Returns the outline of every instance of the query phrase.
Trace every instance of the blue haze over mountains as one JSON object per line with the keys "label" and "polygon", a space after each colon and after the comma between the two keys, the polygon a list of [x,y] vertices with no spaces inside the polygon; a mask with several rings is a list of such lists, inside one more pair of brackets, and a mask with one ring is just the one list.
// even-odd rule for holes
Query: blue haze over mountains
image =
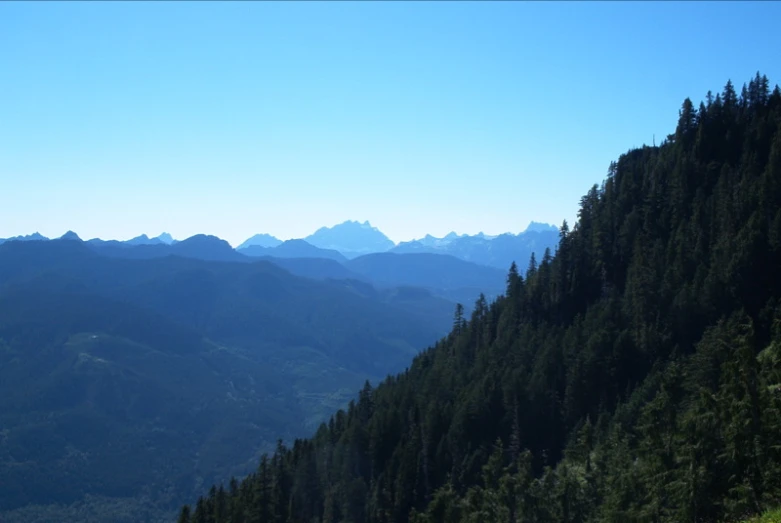
{"label": "blue haze over mountains", "polygon": [[270,451],[276,438],[288,439],[309,433],[332,411],[343,406],[367,378],[375,382],[389,373],[401,371],[413,355],[448,332],[454,304],[423,289],[401,286],[378,288],[361,280],[300,277],[274,263],[240,254],[219,238],[202,234],[171,244],[126,245],[122,242],[82,242],[74,232],[50,241],[8,241],[0,245],[0,425],[4,430],[0,443],[0,521],[169,521],[166,512],[200,489],[201,484],[247,474],[256,464],[260,452]]}
{"label": "blue haze over mountains", "polygon": [[[149,259],[174,256],[211,261],[248,263],[260,260],[268,261],[297,276],[320,280],[346,280],[372,286],[385,291],[399,286],[412,287],[453,304],[462,303],[468,312],[481,292],[489,298],[499,295],[504,289],[507,270],[514,261],[523,274],[532,253],[540,260],[546,249],[554,250],[558,240],[558,227],[533,221],[521,234],[507,233],[491,236],[481,233],[471,235],[451,233],[441,238],[427,235],[420,239],[396,244],[368,221],[361,222],[349,220],[331,227],[322,227],[306,238],[283,241],[267,233],[258,233],[234,248],[226,241],[214,236],[201,234],[179,241],[166,232],[152,238],[144,234],[125,241],[93,239],[83,242],[95,252],[103,256],[128,259]],[[32,235],[12,237],[0,242],[16,241],[49,240],[36,232]],[[68,231],[60,239],[82,241],[74,231]]]}
{"label": "blue haze over mountains", "polygon": [[125,241],[80,238],[73,230],[51,240],[37,233],[0,241],[0,425],[14,428],[0,443],[2,482],[10,487],[0,494],[0,521],[46,521],[51,513],[61,520],[100,521],[108,514],[121,523],[171,520],[171,510],[210,483],[249,473],[279,437],[288,440],[311,433],[333,411],[344,406],[367,379],[374,383],[405,368],[413,356],[451,331],[457,302],[469,314],[481,293],[489,300],[505,292],[508,267],[514,261],[524,270],[532,251],[539,257],[558,242],[557,228],[536,223],[520,234],[431,237],[396,245],[368,222],[351,221],[319,229],[307,238],[283,241],[260,233],[235,248],[217,236],[200,234],[178,241],[165,233],[153,237],[141,235]]}
{"label": "blue haze over mountains", "polygon": [[[242,260],[233,253],[239,253],[247,257],[292,258],[313,258],[328,259],[343,263],[361,256],[378,253],[417,254],[422,253],[448,255],[466,261],[506,270],[513,261],[523,270],[533,251],[539,259],[547,248],[553,249],[558,241],[558,228],[552,225],[533,222],[520,234],[507,233],[491,236],[480,233],[473,235],[450,233],[440,238],[429,235],[417,240],[395,243],[368,221],[361,222],[349,220],[332,227],[322,227],[307,237],[283,241],[267,233],[256,234],[233,249],[228,243],[214,236],[196,235],[180,242],[165,232],[153,238],[143,234],[126,241],[91,239],[86,242],[105,253],[137,258],[152,257],[172,254],[207,259]],[[36,232],[29,235],[0,239],[0,243],[11,241],[49,240]],[[81,240],[75,232],[68,231],[60,239]],[[127,250],[127,248],[143,246],[142,250]],[[187,243],[183,246],[174,247],[180,243]]]}

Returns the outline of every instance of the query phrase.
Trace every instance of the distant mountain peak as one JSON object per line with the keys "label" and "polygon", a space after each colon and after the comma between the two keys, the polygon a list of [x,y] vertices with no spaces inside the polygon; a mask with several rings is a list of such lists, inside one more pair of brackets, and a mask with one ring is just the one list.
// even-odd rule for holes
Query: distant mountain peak
{"label": "distant mountain peak", "polygon": [[558,242],[558,229],[550,225],[533,222],[529,229],[535,233],[530,235],[506,233],[495,236],[486,234],[482,231],[474,235],[460,234],[452,232],[440,239],[427,234],[424,238],[401,243],[390,251],[397,253],[425,253],[448,254],[465,261],[505,269],[514,261],[519,264],[519,260],[528,260],[533,251],[539,259],[546,247],[553,249]]}
{"label": "distant mountain peak", "polygon": [[7,239],[7,241],[13,240],[20,241],[44,241],[50,239],[37,232],[35,232],[29,235],[20,235],[13,237]]}
{"label": "distant mountain peak", "polygon": [[304,240],[318,248],[336,250],[349,257],[376,252],[384,252],[394,247],[395,243],[367,220],[362,223],[353,219],[330,227],[322,227]]}
{"label": "distant mountain peak", "polygon": [[531,221],[528,227],[522,232],[551,232],[558,231],[558,227],[553,225],[539,222]]}
{"label": "distant mountain peak", "polygon": [[62,240],[81,241],[81,238],[74,232],[70,230],[69,230],[58,239]]}
{"label": "distant mountain peak", "polygon": [[245,249],[251,246],[256,246],[266,248],[273,248],[282,244],[283,242],[270,234],[262,233],[260,234],[256,234],[251,237],[239,245],[236,249],[239,250]]}
{"label": "distant mountain peak", "polygon": [[196,234],[180,242],[182,244],[200,244],[223,245],[229,245],[228,242],[214,235],[206,234]]}
{"label": "distant mountain peak", "polygon": [[171,244],[175,241],[173,237],[168,233],[164,232],[155,238],[156,239],[167,244]]}
{"label": "distant mountain peak", "polygon": [[417,244],[429,248],[442,248],[453,241],[467,235],[460,235],[453,231],[441,238],[434,236],[430,234],[426,234],[423,238],[413,240],[409,242],[401,242],[404,244]]}
{"label": "distant mountain peak", "polygon": [[146,234],[142,234],[131,239],[124,241],[125,244],[134,246],[141,245],[157,245],[161,244],[172,245],[176,241],[167,233],[163,233],[156,237],[151,238]]}
{"label": "distant mountain peak", "polygon": [[152,245],[165,243],[163,241],[157,238],[149,238],[146,234],[142,234],[138,236],[124,242],[125,244],[134,246],[141,245]]}
{"label": "distant mountain peak", "polygon": [[347,220],[331,227],[324,226],[319,228],[316,232],[323,231],[331,230],[339,228],[357,228],[373,230],[378,230],[376,227],[372,226],[369,220],[361,222],[357,220]]}

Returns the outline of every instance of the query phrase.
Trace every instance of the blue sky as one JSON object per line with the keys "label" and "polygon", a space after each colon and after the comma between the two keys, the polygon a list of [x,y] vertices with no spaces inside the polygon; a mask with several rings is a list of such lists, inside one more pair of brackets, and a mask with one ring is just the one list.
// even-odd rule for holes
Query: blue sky
{"label": "blue sky", "polygon": [[259,2],[107,2],[101,3],[1,2],[0,19],[0,237],[37,232],[56,237],[71,228],[84,237],[123,238],[166,231],[181,239],[197,233],[215,234],[235,244],[260,231],[286,238],[306,236],[317,228],[350,219],[369,220],[397,242],[431,234],[521,231],[531,220],[555,223],[575,219],[579,198],[605,175],[610,161],[631,148],[673,132],[681,102],[688,95],[698,102],[708,90],[719,91],[729,77],[740,86],[760,69],[774,84],[781,82],[778,36],[781,3],[769,2],[509,2],[281,3]]}

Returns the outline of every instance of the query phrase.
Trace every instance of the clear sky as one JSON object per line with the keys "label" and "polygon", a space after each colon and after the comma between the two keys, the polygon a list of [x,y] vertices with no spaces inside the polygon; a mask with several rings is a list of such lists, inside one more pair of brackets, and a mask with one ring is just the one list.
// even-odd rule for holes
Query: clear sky
{"label": "clear sky", "polygon": [[739,86],[759,71],[781,84],[781,3],[773,2],[539,2],[397,2],[393,3],[147,2],[0,2],[0,237],[39,232],[54,237],[72,228],[84,238],[127,238],[166,231],[181,239],[197,233],[215,234],[235,244],[260,231],[285,239],[306,236],[321,226],[352,219],[370,221],[397,242],[431,234],[522,231],[531,220],[558,224],[575,218],[580,197],[604,177],[611,160],[631,148],[673,132],[681,102],[689,95],[697,104],[709,89],[719,91],[730,77]]}

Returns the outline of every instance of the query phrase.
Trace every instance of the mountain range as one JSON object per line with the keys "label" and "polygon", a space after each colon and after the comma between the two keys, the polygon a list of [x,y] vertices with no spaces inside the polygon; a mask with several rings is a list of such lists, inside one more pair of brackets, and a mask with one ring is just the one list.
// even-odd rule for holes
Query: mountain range
{"label": "mountain range", "polygon": [[[55,241],[37,235],[7,240],[0,248],[0,425],[13,428],[0,441],[0,481],[15,486],[0,497],[0,514],[9,521],[42,519],[58,505],[80,513],[133,512],[132,520],[156,521],[205,484],[248,472],[260,453],[272,449],[275,437],[293,438],[313,429],[331,411],[344,405],[366,379],[376,380],[402,369],[418,351],[448,332],[458,302],[468,314],[481,294],[490,300],[502,293],[507,275],[504,270],[462,260],[448,254],[382,252],[352,257],[299,240],[289,240],[268,248],[257,243],[237,250],[218,237],[199,234],[178,242],[166,234],[153,238],[142,235],[127,241],[84,240],[70,230]],[[46,444],[48,468],[37,449]]]}
{"label": "mountain range", "polygon": [[[303,436],[333,410],[342,407],[366,379],[377,380],[402,369],[418,351],[444,335],[452,325],[457,302],[468,315],[480,296],[491,300],[503,292],[507,270],[463,260],[444,251],[397,253],[389,242],[370,240],[384,235],[366,223],[349,222],[303,239],[275,243],[266,236],[253,237],[239,250],[216,236],[196,235],[178,242],[165,233],[153,239],[144,234],[127,241],[81,239],[73,230],[52,241],[37,234],[0,241],[0,426],[12,428],[0,440],[0,483],[13,486],[0,495],[0,516],[9,521],[46,521],[46,514],[79,513],[104,514],[133,513],[126,521],[156,521],[207,484],[249,471],[261,452],[272,450],[275,439]],[[357,255],[371,246],[384,251]],[[328,246],[349,246],[343,253]]]}
{"label": "mountain range", "polygon": [[[451,234],[441,239],[403,243],[387,251],[349,258],[337,250],[316,247],[305,240],[289,240],[268,248],[257,244],[235,250],[225,241],[215,236],[197,235],[178,242],[165,235],[151,239],[143,235],[128,241],[89,240],[83,243],[92,251],[105,257],[136,259],[151,259],[169,256],[178,256],[209,261],[250,263],[257,260],[269,261],[298,275],[319,280],[330,279],[349,279],[369,283],[380,288],[399,286],[420,287],[438,297],[465,305],[468,312],[480,292],[491,298],[501,292],[506,269],[514,262],[522,267],[532,254],[540,257],[555,244],[559,232],[555,227],[547,226],[542,229],[516,235],[506,234],[491,238],[481,234],[473,236]],[[358,228],[371,234],[383,234],[358,222],[348,222],[346,229],[336,226],[330,230],[349,232]],[[60,239],[81,242],[78,235],[70,231]]]}
{"label": "mountain range", "polygon": [[[63,513],[102,520],[105,514],[132,514],[125,521],[155,521],[169,517],[173,509],[205,485],[249,472],[261,453],[272,450],[276,438],[292,439],[314,429],[330,412],[343,406],[366,379],[375,381],[400,370],[421,350],[448,332],[459,302],[462,314],[470,314],[478,302],[497,298],[504,291],[508,266],[536,247],[541,256],[546,250],[527,240],[547,234],[546,249],[555,246],[556,228],[506,236],[515,242],[503,255],[491,257],[491,245],[502,237],[448,235],[419,249],[396,246],[368,222],[351,222],[319,230],[309,238],[278,242],[267,235],[257,235],[235,249],[219,237],[199,234],[177,242],[168,233],[152,238],[144,234],[126,241],[92,239],[84,241],[72,230],[51,241],[38,233],[2,241],[0,254],[0,426],[9,427],[0,440],[0,482],[11,487],[0,495],[0,516],[9,521],[46,521],[49,513],[60,520]],[[468,261],[468,257],[492,261],[496,266]]]}
{"label": "mountain range", "polygon": [[389,252],[402,253],[426,253],[447,254],[463,260],[506,270],[514,262],[520,264],[530,260],[532,253],[539,260],[548,248],[552,252],[558,240],[558,229],[551,225],[544,228],[535,228],[516,235],[507,233],[496,236],[487,236],[481,233],[473,236],[450,234],[443,238],[425,237],[421,240],[400,243]]}
{"label": "mountain range", "polygon": [[[443,254],[453,256],[462,260],[507,270],[514,261],[523,268],[533,252],[538,259],[542,257],[546,249],[553,249],[558,241],[558,229],[551,225],[531,222],[525,231],[519,234],[505,233],[494,237],[480,233],[473,235],[458,235],[454,231],[441,238],[428,235],[421,239],[395,244],[384,234],[368,222],[347,221],[332,227],[322,227],[306,238],[283,241],[265,233],[253,235],[234,249],[237,253],[251,257],[294,258],[322,258],[345,262],[363,255],[386,252]],[[130,246],[152,246],[143,251],[132,251],[132,257],[151,257],[163,252],[179,255],[189,248],[180,246],[176,249],[166,250],[165,246],[172,247],[179,242],[166,233],[151,238],[144,234],[125,241],[93,239],[87,241],[108,254]],[[204,259],[240,260],[237,256],[226,253],[230,245],[226,243],[218,248],[219,253],[205,254],[208,249],[204,245],[203,253]],[[43,235],[36,233],[28,236],[18,236],[4,240],[0,239],[0,243],[17,240],[48,240]],[[183,241],[192,246],[203,242],[195,239],[204,235],[197,235]],[[79,239],[77,234],[69,230],[61,239]]]}
{"label": "mountain range", "polygon": [[150,238],[145,234],[138,236],[124,242],[129,245],[163,244],[170,245],[176,242],[169,233],[163,233],[155,238]]}
{"label": "mountain range", "polygon": [[[530,263],[523,277],[515,267],[508,271],[504,293],[494,301],[478,300],[471,315],[456,313],[450,334],[415,357],[409,368],[376,384],[366,383],[352,401],[306,438],[278,444],[247,478],[214,485],[180,510],[179,523],[279,521],[293,522],[440,523],[776,522],[781,504],[781,253],[781,90],[758,73],[738,93],[730,80],[715,97],[710,91],[699,105],[684,99],[674,131],[661,144],[632,149],[611,163],[604,183],[585,188],[574,227],[562,224],[556,252]],[[371,266],[375,260],[365,256],[357,268]],[[545,234],[533,229],[520,236]]]}

